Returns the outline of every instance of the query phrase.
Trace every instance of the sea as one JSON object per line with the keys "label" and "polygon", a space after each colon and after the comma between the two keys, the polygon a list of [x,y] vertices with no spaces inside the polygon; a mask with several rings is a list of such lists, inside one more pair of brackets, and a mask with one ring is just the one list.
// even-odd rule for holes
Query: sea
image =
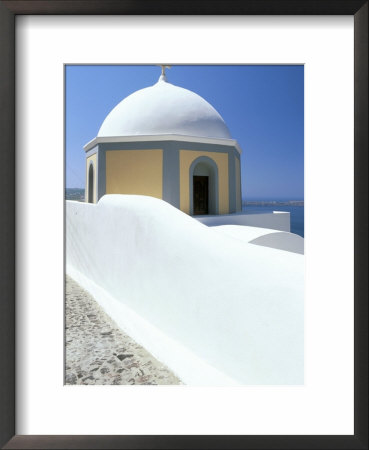
{"label": "sea", "polygon": [[274,211],[284,211],[290,213],[291,227],[291,232],[299,235],[304,237],[304,206],[286,205],[260,205],[262,204],[257,205],[251,204],[253,205],[243,205],[241,210],[250,213],[266,213]]}
{"label": "sea", "polygon": [[[250,201],[243,200],[242,211],[253,213],[268,213],[274,211],[283,211],[290,212],[291,228],[291,232],[304,237],[304,204],[303,200],[294,201],[286,200],[281,200],[253,199]],[[84,201],[84,189],[74,188],[66,188],[66,199],[71,200]],[[290,203],[298,203],[298,205],[292,204]]]}

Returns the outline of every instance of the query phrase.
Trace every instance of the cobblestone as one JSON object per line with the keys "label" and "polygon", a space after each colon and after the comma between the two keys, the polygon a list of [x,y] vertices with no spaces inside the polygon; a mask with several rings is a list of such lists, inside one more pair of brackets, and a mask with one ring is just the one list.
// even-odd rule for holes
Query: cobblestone
{"label": "cobblestone", "polygon": [[124,385],[159,385],[182,384],[180,380],[165,366],[156,359],[141,346],[135,342],[117,326],[113,320],[107,315],[90,294],[83,290],[74,280],[66,276],[66,319],[65,342],[66,347],[65,354],[65,384]]}

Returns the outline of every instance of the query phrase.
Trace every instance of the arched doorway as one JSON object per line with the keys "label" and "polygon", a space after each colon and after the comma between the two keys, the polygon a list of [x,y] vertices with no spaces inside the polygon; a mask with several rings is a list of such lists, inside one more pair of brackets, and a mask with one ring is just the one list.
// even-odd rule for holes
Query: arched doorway
{"label": "arched doorway", "polygon": [[88,202],[90,203],[94,203],[94,173],[93,164],[90,164],[89,168],[88,177]]}
{"label": "arched doorway", "polygon": [[190,169],[190,190],[192,191],[190,196],[191,200],[191,214],[194,215],[218,214],[218,169],[216,164],[210,157],[200,157],[193,162]]}

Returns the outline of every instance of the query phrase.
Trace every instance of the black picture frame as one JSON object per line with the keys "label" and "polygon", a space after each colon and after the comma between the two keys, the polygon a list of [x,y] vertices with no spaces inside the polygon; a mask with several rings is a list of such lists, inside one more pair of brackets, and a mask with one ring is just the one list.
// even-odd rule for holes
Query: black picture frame
{"label": "black picture frame", "polygon": [[[120,449],[151,449],[155,448],[172,449],[218,448],[239,449],[368,449],[368,0],[243,0],[154,0],[51,0],[33,1],[11,0],[0,2],[0,239],[0,409],[0,445],[7,449],[59,449],[94,449],[99,448]],[[354,287],[355,324],[354,377],[354,435],[344,436],[133,436],[19,436],[15,435],[15,374],[15,295],[16,291],[15,260],[15,210],[16,185],[15,177],[15,17],[20,14],[82,14],[93,15],[116,14],[148,14],[267,15],[354,15],[355,102],[354,159],[355,172],[354,227]]]}

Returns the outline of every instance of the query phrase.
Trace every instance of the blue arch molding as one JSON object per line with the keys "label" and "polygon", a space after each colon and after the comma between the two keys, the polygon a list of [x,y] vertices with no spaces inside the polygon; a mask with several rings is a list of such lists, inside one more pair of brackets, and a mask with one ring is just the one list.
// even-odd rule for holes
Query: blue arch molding
{"label": "blue arch molding", "polygon": [[106,192],[106,151],[145,150],[156,148],[163,149],[163,199],[174,206],[180,209],[180,173],[179,150],[186,150],[224,153],[228,153],[228,171],[229,193],[229,212],[236,212],[235,157],[240,159],[240,155],[235,147],[221,144],[213,144],[179,141],[174,140],[172,141],[144,141],[128,142],[100,143],[91,149],[86,154],[86,158],[97,153],[97,168],[96,172],[97,186],[97,202]]}
{"label": "blue arch molding", "polygon": [[[190,215],[193,215],[193,177],[195,168],[199,163],[203,163],[207,165],[213,170],[214,180],[209,180],[209,182],[214,183],[213,188],[213,194],[215,198],[210,198],[210,192],[209,193],[209,214],[218,214],[219,212],[219,185],[218,166],[214,160],[207,156],[200,156],[194,160],[191,164],[189,171],[189,177],[190,199]],[[210,213],[210,203],[214,201],[213,211]],[[210,185],[208,190],[210,191]]]}

